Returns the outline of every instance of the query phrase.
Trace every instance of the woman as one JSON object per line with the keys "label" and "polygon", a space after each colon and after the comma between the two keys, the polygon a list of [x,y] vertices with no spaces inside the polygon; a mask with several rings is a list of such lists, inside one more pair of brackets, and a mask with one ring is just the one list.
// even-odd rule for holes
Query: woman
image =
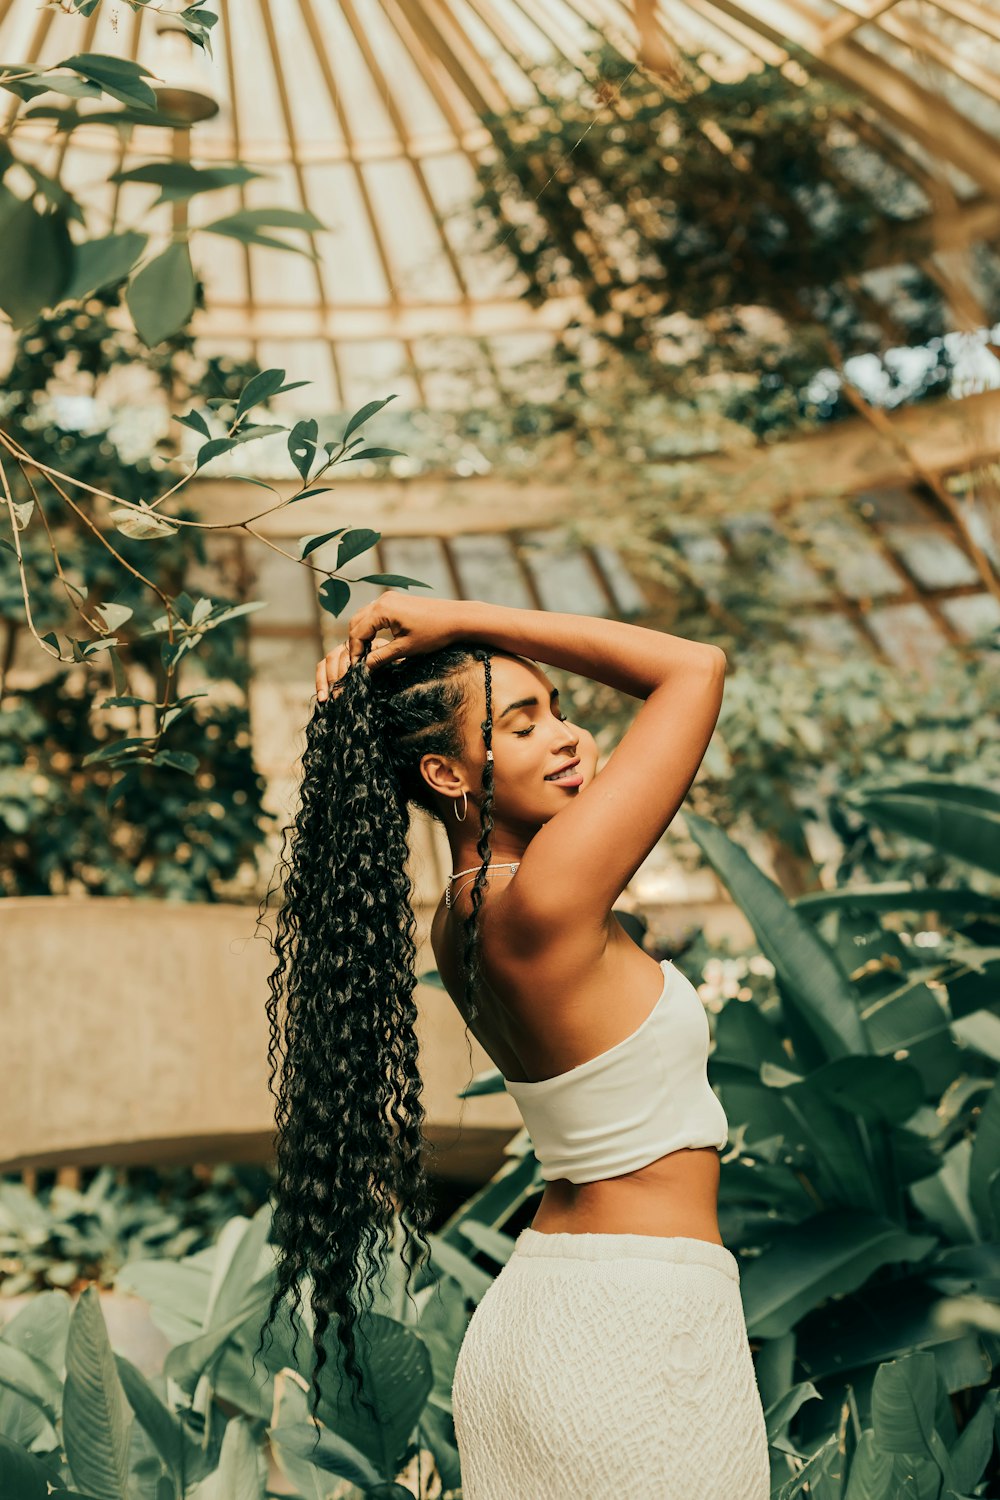
{"label": "woman", "polygon": [[[767,1441],[739,1292],[738,1262],[720,1238],[715,1205],[727,1119],[705,1076],[709,1024],[695,990],[669,962],[658,964],[624,933],[611,908],[676,814],[704,755],[721,706],[726,660],[719,648],[614,620],[414,596],[390,589],[350,618],[347,641],[316,667],[318,705],[304,759],[303,797],[282,918],[299,951],[272,975],[272,1048],[283,967],[290,996],[286,1070],[278,1113],[278,1282],[271,1311],[304,1271],[312,1277],[318,1361],[332,1313],[352,1377],[352,1271],[362,1238],[390,1228],[394,1194],[420,1236],[429,1218],[419,1159],[421,1111],[412,1026],[413,919],[403,869],[410,804],[439,817],[448,833],[453,871],[432,922],[431,942],[447,991],[519,1102],[546,1184],[536,1215],[471,1317],[454,1372],[453,1405],[465,1500],[535,1500],[641,1494],[663,1500],[764,1500],[769,1491]],[[595,740],[563,715],[556,690],[538,662],[591,676],[643,703],[598,777]],[[391,1099],[395,1136],[383,1115]]]}

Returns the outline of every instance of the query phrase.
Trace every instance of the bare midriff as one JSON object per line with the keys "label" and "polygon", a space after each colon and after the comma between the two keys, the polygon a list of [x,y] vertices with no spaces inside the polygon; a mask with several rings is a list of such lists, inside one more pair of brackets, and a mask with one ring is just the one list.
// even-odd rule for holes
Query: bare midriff
{"label": "bare midriff", "polygon": [[717,1211],[720,1159],[716,1147],[679,1149],[636,1171],[611,1178],[577,1184],[561,1178],[547,1183],[530,1228],[542,1232],[608,1233],[690,1237],[723,1244],[718,1224]]}

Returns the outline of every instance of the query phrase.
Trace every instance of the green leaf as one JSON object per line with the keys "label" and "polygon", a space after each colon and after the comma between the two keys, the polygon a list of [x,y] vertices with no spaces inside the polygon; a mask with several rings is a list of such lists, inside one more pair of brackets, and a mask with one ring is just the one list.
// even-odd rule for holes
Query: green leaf
{"label": "green leaf", "polygon": [[138,777],[134,771],[128,770],[109,786],[105,801],[106,808],[109,812],[114,804],[126,796],[138,782]]}
{"label": "green leaf", "polygon": [[966,785],[950,780],[935,780],[927,778],[865,792],[852,799],[862,814],[901,833],[928,843],[945,853],[965,861],[1000,876],[1000,792],[989,788]]}
{"label": "green leaf", "polygon": [[197,772],[199,765],[198,756],[192,753],[174,750],[157,752],[153,757],[153,764],[163,764],[183,771],[193,775]]}
{"label": "green leaf", "polygon": [[805,917],[798,914],[780,890],[718,826],[685,809],[684,820],[686,828],[753,927],[761,947],[829,1057],[869,1053],[871,1049],[858,1013],[856,993],[832,951]]}
{"label": "green leaf", "polygon": [[237,419],[255,406],[268,401],[281,390],[286,373],[284,369],[266,369],[251,378],[240,395],[236,410]]}
{"label": "green leaf", "polygon": [[91,1284],[79,1295],[71,1317],[66,1352],[66,1377],[63,1402],[63,1442],[74,1481],[99,1500],[129,1500],[129,1449],[132,1420],[112,1352],[96,1288]]}
{"label": "green leaf", "polygon": [[969,1200],[969,1164],[972,1157],[972,1139],[959,1140],[944,1153],[940,1169],[930,1178],[922,1178],[910,1185],[910,1198],[927,1223],[955,1245],[967,1244],[977,1238],[976,1218]]}
{"label": "green leaf", "polygon": [[937,1375],[934,1355],[929,1351],[916,1351],[908,1356],[880,1365],[876,1372],[872,1388],[872,1424],[876,1442],[886,1452],[911,1455],[920,1454],[938,1465],[946,1484],[952,1484],[951,1464],[940,1436],[935,1432],[934,1419],[937,1397]]}
{"label": "green leaf", "polygon": [[196,468],[201,468],[217,455],[232,450],[237,444],[236,439],[231,437],[221,437],[211,439],[200,447],[196,456]]}
{"label": "green leaf", "polygon": [[138,746],[146,744],[145,737],[128,737],[117,741],[103,745],[97,750],[86,755],[81,763],[85,766],[100,761],[107,760],[124,750],[130,750]]}
{"label": "green leaf", "polygon": [[376,573],[369,575],[362,575],[356,582],[365,581],[381,584],[387,587],[406,587],[410,586],[421,587],[433,587],[428,583],[401,575]]}
{"label": "green leaf", "polygon": [[156,207],[165,202],[187,200],[198,194],[244,183],[267,175],[242,165],[200,168],[183,161],[152,162],[111,174],[107,181],[141,183],[159,186],[162,190],[159,197],[152,206]]}
{"label": "green leaf", "polygon": [[344,461],[351,461],[364,459],[372,460],[406,456],[399,451],[386,448],[373,447],[360,450],[351,454],[349,458],[345,457]]}
{"label": "green leaf", "polygon": [[265,1479],[259,1449],[245,1418],[231,1418],[226,1427],[221,1447],[218,1467],[212,1477],[219,1500],[263,1500]]}
{"label": "green leaf", "polygon": [[110,109],[87,112],[86,116],[78,116],[75,124],[103,124],[118,128],[125,126],[139,124],[144,126],[189,129],[191,123],[182,117],[159,109],[153,110],[138,106],[128,106],[120,109]]}
{"label": "green leaf", "polygon": [[898,1500],[893,1476],[894,1466],[892,1455],[885,1452],[879,1447],[870,1428],[861,1433],[851,1465],[849,1479],[843,1500]]}
{"label": "green leaf", "polygon": [[179,1490],[183,1491],[183,1487],[204,1467],[199,1448],[176,1417],[161,1400],[144,1375],[124,1356],[116,1354],[115,1359],[117,1371],[126,1397],[140,1424],[150,1438]]}
{"label": "green leaf", "polygon": [[397,398],[394,394],[386,398],[370,402],[356,412],[349,421],[345,430],[342,441],[344,445],[356,430],[374,415],[385,407],[392,400]]}
{"label": "green leaf", "polygon": [[130,508],[122,508],[111,512],[111,519],[115,524],[117,530],[131,539],[152,539],[176,534],[178,528],[145,505],[142,510],[138,511]]}
{"label": "green leaf", "polygon": [[[168,1352],[164,1364],[164,1373],[177,1381],[186,1392],[193,1392],[201,1376],[210,1373],[237,1331],[253,1319],[262,1320],[267,1310],[274,1281],[273,1273],[260,1278],[250,1289],[243,1301],[225,1321],[211,1326],[198,1336],[185,1343],[177,1345]],[[254,1327],[259,1328],[259,1320]]]}
{"label": "green leaf", "polygon": [[[0,86],[23,100],[29,100],[49,90],[50,84],[42,79],[42,71],[31,64],[10,64],[0,65]],[[16,81],[7,82],[7,77],[28,73],[29,78],[17,78]]]}
{"label": "green leaf", "polygon": [[996,908],[995,897],[967,888],[945,889],[933,887],[916,887],[906,881],[892,881],[877,884],[861,885],[828,891],[811,892],[792,899],[795,910],[819,917],[829,910],[854,909],[863,911],[966,912],[990,911]]}
{"label": "green leaf", "polygon": [[812,1382],[801,1382],[790,1388],[776,1401],[769,1405],[765,1410],[766,1428],[769,1441],[773,1441],[784,1429],[807,1400],[824,1398]]}
{"label": "green leaf", "polygon": [[902,1261],[922,1261],[938,1243],[933,1236],[910,1235],[893,1221],[857,1208],[828,1210],[798,1224],[778,1227],[769,1234],[765,1252],[741,1265],[741,1291],[748,1328],[752,1337],[775,1338],[791,1331],[803,1316],[836,1295],[856,1291],[881,1266]]}
{"label": "green leaf", "polygon": [[873,1123],[904,1124],[924,1102],[924,1084],[920,1073],[910,1063],[890,1057],[852,1056],[834,1059],[800,1079],[787,1074],[783,1080],[774,1076],[780,1071],[767,1062],[760,1064],[760,1076],[765,1085],[798,1094],[804,1104],[817,1093],[849,1114],[856,1115]]}
{"label": "green leaf", "polygon": [[381,1482],[382,1476],[372,1465],[365,1454],[335,1433],[325,1429],[319,1429],[307,1421],[267,1429],[274,1442],[296,1456],[365,1490]]}
{"label": "green leaf", "polygon": [[341,579],[332,578],[326,580],[318,591],[319,602],[322,609],[337,618],[350,600],[350,586]]}
{"label": "green leaf", "polygon": [[207,438],[211,439],[211,432],[205,419],[199,412],[193,410],[182,416],[175,416],[174,420],[194,430]]}
{"label": "green leaf", "polygon": [[121,625],[131,618],[134,612],[132,608],[118,604],[111,603],[95,606],[96,612],[100,614],[107,630],[112,631],[118,629]]}
{"label": "green leaf", "polygon": [[274,206],[247,209],[208,224],[198,227],[218,231],[221,224],[231,225],[237,223],[255,231],[262,226],[301,229],[308,231],[323,231],[327,226],[308,210],[291,209]]}
{"label": "green leaf", "polygon": [[996,1222],[990,1191],[990,1180],[996,1175],[1000,1161],[1000,1090],[995,1080],[980,1111],[972,1146],[969,1173],[969,1196],[985,1238],[991,1239],[1000,1234],[1000,1222]]}
{"label": "green leaf", "polygon": [[338,570],[348,562],[367,551],[380,540],[381,533],[365,528],[359,528],[348,531],[339,545],[336,564]]}
{"label": "green leaf", "polygon": [[288,440],[288,453],[296,469],[305,482],[308,478],[308,474],[315,457],[318,432],[318,423],[314,418],[297,422],[290,432]]}
{"label": "green leaf", "polygon": [[393,1478],[405,1447],[434,1383],[429,1353],[422,1339],[412,1330],[392,1318],[371,1312],[365,1317],[357,1351],[358,1361],[363,1370],[365,1391],[376,1410],[375,1421],[355,1401],[348,1387],[339,1340],[331,1327],[327,1348],[329,1359],[320,1377],[322,1395],[318,1415],[330,1432],[366,1455],[387,1482]]}
{"label": "green leaf", "polygon": [[79,204],[70,192],[57,180],[45,173],[32,162],[22,160],[21,165],[30,175],[38,188],[53,206],[64,211],[68,221],[85,224],[85,216]]}
{"label": "green leaf", "polygon": [[985,1391],[974,1415],[968,1420],[951,1452],[954,1480],[957,1490],[963,1493],[970,1492],[981,1479],[991,1456],[993,1445],[993,1427],[996,1420],[1000,1391],[994,1389]]}
{"label": "green leaf", "polygon": [[62,61],[57,66],[73,69],[87,79],[100,86],[104,92],[126,104],[157,109],[157,99],[154,90],[143,81],[143,76],[154,76],[144,67],[127,59],[105,54],[90,53],[75,55]]}
{"label": "green leaf", "polygon": [[333,486],[316,486],[307,489],[289,499],[288,504],[295,503],[318,494],[332,492]]}
{"label": "green leaf", "polygon": [[[21,1349],[50,1370],[58,1374],[64,1368],[66,1341],[72,1304],[67,1297],[58,1292],[48,1291],[35,1294],[5,1322],[0,1338],[7,1345]],[[39,1210],[39,1223],[44,1222],[44,1214]]]}
{"label": "green leaf", "polygon": [[222,613],[215,615],[210,621],[206,622],[206,626],[216,627],[242,615],[267,607],[268,601],[250,601],[236,606],[222,608]]}
{"label": "green leaf", "polygon": [[272,235],[262,233],[257,226],[262,224],[314,230],[326,227],[310,213],[292,210],[274,209],[245,210],[197,227],[208,232],[237,239],[241,242],[300,254],[314,261],[319,257],[313,249],[305,249]]}
{"label": "green leaf", "polygon": [[233,436],[233,441],[237,444],[244,443],[281,432],[287,432],[287,428],[282,424],[247,424],[239,429]]}
{"label": "green leaf", "polygon": [[302,545],[302,550],[300,554],[300,560],[304,559],[325,543],[342,534],[348,528],[340,527],[335,530],[300,538]]}
{"label": "green leaf", "polygon": [[0,1435],[0,1493],[12,1500],[48,1500],[50,1492],[48,1482],[50,1471],[31,1453],[5,1436]]}
{"label": "green leaf", "polygon": [[151,348],[185,328],[196,306],[196,286],[188,243],[179,240],[145,265],[129,282],[126,298],[137,332],[144,343]]}
{"label": "green leaf", "polygon": [[78,243],[73,245],[73,271],[60,300],[79,301],[101,289],[118,283],[130,274],[148,244],[148,235],[132,231],[128,231]]}
{"label": "green leaf", "polygon": [[0,257],[0,306],[8,315],[15,330],[32,324],[42,311],[58,304],[70,279],[73,262],[73,248],[64,211],[54,210],[39,215],[30,200],[24,200],[3,219],[3,253]]}
{"label": "green leaf", "polygon": [[62,1401],[61,1383],[53,1370],[30,1353],[9,1342],[6,1338],[0,1339],[0,1386],[13,1391],[41,1411],[53,1428],[57,1427]]}

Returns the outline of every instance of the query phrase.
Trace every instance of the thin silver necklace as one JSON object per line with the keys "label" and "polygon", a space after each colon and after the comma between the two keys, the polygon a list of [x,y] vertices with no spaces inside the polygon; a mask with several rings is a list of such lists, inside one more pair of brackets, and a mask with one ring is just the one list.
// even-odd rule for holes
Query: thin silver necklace
{"label": "thin silver necklace", "polygon": [[[451,882],[461,876],[479,872],[481,865],[452,873],[449,877],[445,892],[445,898],[446,908],[451,910],[453,895],[451,888]],[[487,867],[487,875],[495,870],[508,871],[512,873],[519,867],[520,861],[496,864],[492,863]]]}

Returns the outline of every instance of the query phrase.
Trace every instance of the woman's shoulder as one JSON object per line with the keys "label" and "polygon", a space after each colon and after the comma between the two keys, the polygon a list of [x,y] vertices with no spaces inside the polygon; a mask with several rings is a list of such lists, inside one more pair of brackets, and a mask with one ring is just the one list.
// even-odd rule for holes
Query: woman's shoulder
{"label": "woman's shoulder", "polygon": [[[559,976],[563,979],[584,972],[601,959],[618,926],[612,913],[604,923],[597,925],[589,921],[554,923],[543,927],[523,921],[514,890],[516,873],[502,891],[486,892],[478,914],[477,931],[481,970],[492,987],[508,993],[545,984],[548,977]],[[449,911],[442,902],[432,923],[432,943],[443,974],[442,961],[461,972],[472,912],[471,894],[464,891]]]}

